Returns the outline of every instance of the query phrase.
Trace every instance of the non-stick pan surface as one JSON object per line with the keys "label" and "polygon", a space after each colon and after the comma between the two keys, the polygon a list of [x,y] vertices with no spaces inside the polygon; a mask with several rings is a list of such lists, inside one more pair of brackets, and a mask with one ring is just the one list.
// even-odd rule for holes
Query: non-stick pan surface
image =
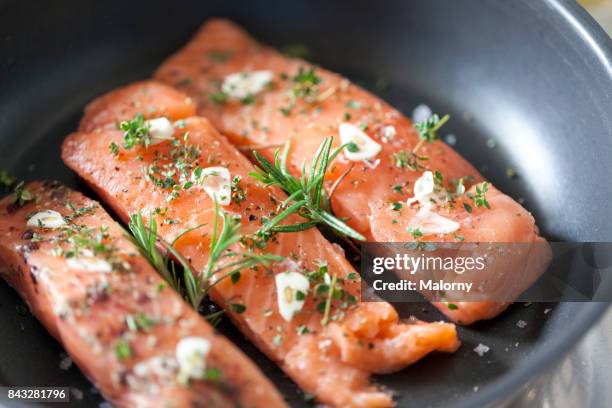
{"label": "non-stick pan surface", "polygon": [[[84,105],[100,93],[148,75],[167,56],[183,44],[206,17],[227,16],[244,26],[261,40],[277,46],[306,43],[317,63],[360,81],[409,115],[414,106],[423,102],[454,117],[447,129],[457,137],[456,148],[495,184],[515,198],[523,198],[549,240],[612,241],[612,76],[610,39],[580,7],[570,1],[501,1],[483,0],[443,1],[246,1],[65,1],[60,2],[0,1],[0,166],[26,179],[55,178],[91,194],[60,161],[60,144],[66,134],[75,129]],[[399,373],[377,379],[398,392],[399,406],[479,406],[508,399],[528,380],[560,360],[606,309],[604,303],[563,303],[556,305],[517,304],[497,319],[459,330],[464,346],[454,355],[434,355]],[[76,368],[60,370],[61,348],[30,315],[22,313],[17,295],[0,282],[0,384],[73,386],[73,405],[88,406],[103,400]],[[292,406],[307,406],[299,389],[226,322],[219,328],[249,354],[286,395]],[[442,318],[428,306],[411,304],[405,308],[426,320]],[[481,342],[491,350],[480,358],[473,350]],[[507,167],[515,170],[520,177],[511,181],[505,177]],[[524,329],[517,326],[519,319],[528,323]],[[374,86],[388,81],[388,89]]]}

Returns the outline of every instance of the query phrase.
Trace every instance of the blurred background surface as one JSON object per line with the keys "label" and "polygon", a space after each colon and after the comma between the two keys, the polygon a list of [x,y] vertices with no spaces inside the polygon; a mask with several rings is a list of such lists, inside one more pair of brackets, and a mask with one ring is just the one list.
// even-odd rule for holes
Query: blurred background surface
{"label": "blurred background surface", "polygon": [[579,0],[578,3],[588,10],[591,14],[604,28],[608,33],[612,35],[612,0]]}

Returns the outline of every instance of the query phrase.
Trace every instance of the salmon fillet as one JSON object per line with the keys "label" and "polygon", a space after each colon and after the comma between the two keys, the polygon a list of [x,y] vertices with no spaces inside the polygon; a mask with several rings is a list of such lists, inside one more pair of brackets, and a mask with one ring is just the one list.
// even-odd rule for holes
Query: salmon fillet
{"label": "salmon fillet", "polygon": [[[33,182],[25,187],[35,198],[18,207],[9,196],[0,202],[0,259],[2,263],[1,275],[20,294],[32,312],[61,344],[87,377],[93,381],[108,401],[119,407],[151,407],[166,406],[219,407],[254,406],[265,408],[287,406],[276,389],[232,343],[220,336],[162,280],[121,229],[97,203],[57,183]],[[185,365],[184,356],[194,359],[195,372]],[[189,349],[189,342],[205,347]],[[201,354],[193,354],[193,350],[200,350]]]}
{"label": "salmon fillet", "polygon": [[[539,233],[532,215],[515,201],[488,183],[486,197],[491,208],[475,205],[473,198],[484,181],[478,171],[449,146],[439,140],[423,144],[413,152],[419,142],[418,133],[409,119],[380,99],[338,75],[299,59],[285,57],[271,48],[257,42],[238,26],[226,20],[212,19],[203,25],[190,42],[160,66],[154,77],[185,92],[196,102],[198,114],[207,117],[234,145],[253,147],[272,161],[275,147],[291,141],[289,158],[292,174],[299,175],[303,161],[309,163],[322,141],[331,135],[335,136],[336,146],[340,144],[339,130],[340,124],[349,124],[363,131],[370,140],[378,144],[379,153],[367,160],[351,161],[346,154],[339,156],[329,169],[327,176],[329,190],[341,177],[346,176],[334,190],[332,205],[335,215],[346,218],[349,225],[373,242],[405,242],[414,240],[414,227],[418,206],[406,205],[417,180],[428,170],[440,175],[440,190],[455,190],[459,180],[465,187],[465,192],[453,198],[451,203],[435,204],[434,212],[459,226],[451,233],[433,233],[422,238],[426,241],[447,242],[463,241],[467,242],[532,243],[542,259],[549,257],[550,249]],[[451,311],[446,304],[436,304],[440,310],[456,322],[469,324],[477,320],[492,318],[505,309],[510,302],[456,302],[457,308]],[[513,277],[518,284],[513,299],[532,284],[544,271],[548,263],[544,262]],[[253,85],[257,78],[270,78],[265,88]],[[241,93],[258,91],[245,97]]]}
{"label": "salmon fillet", "polygon": [[[285,233],[274,236],[261,251],[284,256],[284,261],[275,263],[268,269],[261,267],[241,271],[239,279],[235,281],[213,275],[211,299],[226,309],[229,316],[245,335],[282,368],[300,387],[323,403],[339,407],[385,407],[393,405],[391,395],[369,383],[371,374],[397,371],[433,351],[454,352],[459,346],[455,326],[449,323],[399,322],[397,312],[387,303],[363,303],[359,301],[360,278],[345,258],[342,250],[324,239],[316,228],[296,233]],[[153,165],[163,169],[176,168],[176,152],[188,145],[191,159],[189,166],[228,168],[232,178],[238,177],[230,204],[222,207],[223,211],[240,217],[240,230],[244,237],[252,236],[286,197],[280,190],[263,186],[248,175],[255,168],[203,118],[191,117],[174,122],[174,140],[135,149],[119,149],[117,156],[109,153],[109,143],[122,144],[124,133],[110,126],[104,126],[89,133],[81,132],[70,135],[63,144],[62,157],[66,164],[84,178],[123,219],[139,211],[147,218],[153,215],[157,223],[159,236],[171,243],[182,231],[198,226],[202,227],[181,236],[174,245],[196,271],[204,271],[210,255],[211,230],[214,223],[214,202],[200,186],[180,189],[179,194],[171,197],[172,189],[154,183],[146,176]],[[296,272],[309,276],[310,286],[304,295],[302,309],[287,320],[280,309],[276,279],[288,272]],[[316,288],[325,283],[325,275],[335,277],[339,295],[330,301],[329,322],[323,322],[322,299],[316,295]],[[109,94],[104,97],[118,106],[126,102],[128,90],[137,93],[141,87],[158,86],[146,81]],[[239,244],[235,244],[236,252],[246,250]],[[291,216],[286,222],[296,222],[296,216]],[[117,117],[111,123],[129,118]],[[142,111],[147,119],[154,117]],[[241,308],[228,307],[239,303]]]}

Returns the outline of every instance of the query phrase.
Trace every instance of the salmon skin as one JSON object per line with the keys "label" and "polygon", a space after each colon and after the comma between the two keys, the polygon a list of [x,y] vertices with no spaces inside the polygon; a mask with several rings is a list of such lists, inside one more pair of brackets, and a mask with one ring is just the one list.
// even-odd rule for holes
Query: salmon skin
{"label": "salmon skin", "polygon": [[[328,190],[341,178],[341,183],[335,187],[331,206],[337,216],[346,218],[349,225],[374,242],[413,242],[416,228],[424,223],[417,217],[422,206],[406,203],[413,194],[416,182],[429,170],[436,176],[436,189],[448,197],[437,201],[432,210],[438,224],[443,216],[453,232],[438,233],[438,228],[420,238],[424,241],[449,242],[515,242],[532,243],[541,252],[539,259],[550,258],[550,250],[538,231],[533,218],[523,207],[488,183],[483,187],[483,178],[478,171],[449,146],[440,141],[419,144],[419,135],[409,119],[383,101],[342,77],[299,59],[285,57],[271,48],[257,42],[239,27],[227,20],[213,19],[203,25],[191,41],[161,65],[154,77],[189,94],[196,103],[198,113],[206,117],[235,145],[255,148],[269,160],[273,159],[275,148],[291,140],[290,171],[297,176],[304,161],[308,164],[324,138],[334,134],[336,146],[340,144],[341,125],[346,136],[364,143],[363,133],[370,140],[365,147],[355,144],[353,159],[346,152],[337,158],[327,173]],[[458,323],[469,324],[477,320],[492,318],[505,309],[510,303],[490,302],[458,302],[452,310],[444,303],[436,303],[437,308]],[[545,270],[546,262],[514,279],[517,283],[515,297],[531,285]],[[257,78],[270,80],[265,87],[252,85]],[[478,189],[486,189],[487,206],[479,198]]]}
{"label": "salmon skin", "polygon": [[[397,371],[433,351],[454,352],[460,345],[454,324],[440,322],[428,323],[417,321],[399,322],[397,313],[387,302],[363,303],[359,301],[360,278],[345,258],[342,250],[324,239],[316,228],[304,231],[274,235],[261,251],[286,257],[267,268],[259,267],[242,271],[236,281],[212,275],[211,299],[225,308],[228,315],[247,337],[275,362],[305,391],[314,395],[320,402],[337,407],[386,407],[394,405],[391,395],[369,383],[371,374]],[[244,237],[253,236],[266,218],[278,211],[278,205],[287,197],[280,190],[263,186],[248,174],[254,170],[250,162],[243,156],[202,117],[190,117],[174,122],[174,139],[153,145],[128,149],[120,148],[115,156],[109,150],[109,144],[123,144],[124,132],[105,125],[89,133],[81,132],[70,135],[63,144],[62,157],[66,164],[84,178],[124,220],[139,210],[145,218],[154,217],[158,226],[158,235],[170,243],[181,235],[174,245],[196,271],[204,271],[210,255],[211,230],[214,223],[214,202],[200,184],[177,190],[153,181],[158,177],[155,169],[176,170],[178,162],[183,175],[198,166],[205,169],[211,167],[228,169],[232,182],[232,202],[221,207],[224,212],[240,217],[240,230]],[[308,278],[301,294],[304,304],[288,319],[278,301],[287,300],[287,292],[279,289],[278,279],[295,273]],[[111,93],[103,97],[119,106],[127,100],[128,90],[137,94],[142,87],[157,86],[145,81]],[[317,295],[318,290],[326,285],[333,287],[336,281],[334,298]],[[327,298],[329,320],[323,323]],[[235,252],[244,251],[244,245],[235,244]],[[195,230],[181,236],[182,231],[198,226]],[[298,217],[293,214],[286,222],[296,222]],[[118,116],[111,123],[130,118]],[[189,160],[183,155],[183,151],[189,151]],[[171,183],[180,181],[176,174]],[[154,118],[143,111],[144,118]]]}
{"label": "salmon skin", "polygon": [[[282,407],[287,406],[274,387],[234,345],[219,335],[163,281],[121,229],[97,203],[57,183],[33,182],[25,186],[33,199],[18,207],[10,196],[0,201],[0,259],[3,265],[1,275],[20,294],[32,312],[60,343],[83,372],[97,386],[108,401],[119,407],[233,407],[237,406]],[[191,367],[184,362],[184,356],[190,358]]]}

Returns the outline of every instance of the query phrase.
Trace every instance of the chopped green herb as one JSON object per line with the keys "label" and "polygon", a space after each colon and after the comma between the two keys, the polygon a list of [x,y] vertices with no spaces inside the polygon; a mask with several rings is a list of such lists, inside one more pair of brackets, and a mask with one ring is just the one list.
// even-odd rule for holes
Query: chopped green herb
{"label": "chopped green herb", "polygon": [[132,350],[129,344],[125,339],[120,339],[115,346],[115,350],[116,356],[119,360],[123,360],[131,357],[132,355]]}
{"label": "chopped green herb", "polygon": [[239,204],[247,199],[246,193],[241,184],[242,177],[237,175],[233,177],[231,185],[231,201],[236,204]]}
{"label": "chopped green herb", "polygon": [[360,150],[358,145],[354,142],[352,141],[348,143],[346,147],[347,151],[354,153],[358,152]]}
{"label": "chopped green herb", "polygon": [[231,276],[231,283],[234,284],[238,283],[241,277],[241,275],[240,271],[235,271]]}
{"label": "chopped green herb", "polygon": [[34,195],[25,187],[25,182],[21,180],[15,187],[12,195],[11,202],[19,207],[23,206],[29,202],[35,199]]}
{"label": "chopped green herb", "polygon": [[222,91],[218,91],[211,93],[209,98],[214,104],[219,105],[223,105],[227,102],[229,98],[228,94]]}
{"label": "chopped green herb", "polygon": [[441,187],[442,187],[443,183],[443,178],[442,173],[436,170],[434,173],[434,182],[436,186]]}
{"label": "chopped green herb", "polygon": [[289,57],[294,58],[308,59],[311,57],[311,53],[308,47],[304,44],[297,43],[295,44],[288,44],[281,48],[281,52],[285,55]]}
{"label": "chopped green herb", "polygon": [[207,53],[207,55],[208,59],[212,62],[217,63],[224,63],[228,61],[232,58],[233,54],[230,50],[212,50]]}
{"label": "chopped green herb", "polygon": [[486,198],[486,193],[488,192],[489,182],[484,182],[482,186],[478,185],[475,187],[476,194],[468,193],[468,197],[473,200],[477,208],[484,207],[490,210],[490,206]]}
{"label": "chopped green herb", "polygon": [[149,146],[151,142],[149,131],[149,127],[145,120],[144,116],[138,112],[133,119],[121,122],[119,126],[124,132],[124,140],[123,147],[126,149],[130,149],[138,145]]}
{"label": "chopped green herb", "polygon": [[187,77],[180,80],[175,84],[177,88],[178,87],[184,87],[188,86],[192,83],[192,79]]}
{"label": "chopped green herb", "polygon": [[223,377],[221,370],[217,368],[213,367],[206,367],[204,375],[204,379],[207,381],[215,382],[220,381]]}
{"label": "chopped green herb", "polygon": [[131,331],[135,331],[140,330],[146,331],[150,329],[155,324],[154,320],[143,313],[139,313],[139,314],[135,316],[131,315],[126,316],[126,324]]}
{"label": "chopped green herb", "polygon": [[407,232],[409,232],[415,240],[417,240],[422,237],[423,237],[423,234],[419,228],[413,228],[409,227],[407,230]]}
{"label": "chopped green herb", "polygon": [[401,202],[394,202],[392,203],[391,204],[391,209],[395,211],[399,211],[401,210],[403,205],[402,204]]}
{"label": "chopped green herb", "polygon": [[303,301],[304,300],[306,295],[305,294],[304,292],[297,290],[296,293],[296,300],[301,301]]}
{"label": "chopped green herb", "polygon": [[304,325],[301,325],[297,327],[296,331],[298,335],[304,335],[309,333],[309,331],[308,327]]}
{"label": "chopped green herb", "polygon": [[294,98],[300,98],[307,102],[314,102],[318,96],[319,91],[318,86],[321,82],[321,78],[316,75],[314,66],[307,70],[300,66],[296,75],[292,79],[294,85],[292,90]]}
{"label": "chopped green herb", "polygon": [[115,142],[111,142],[109,145],[109,148],[111,152],[114,156],[117,156],[119,152],[119,147]]}
{"label": "chopped green herb", "polygon": [[0,170],[0,187],[7,189],[13,186],[16,180],[14,176],[10,175],[7,171],[3,170]]}
{"label": "chopped green herb", "polygon": [[244,304],[234,303],[230,303],[228,306],[230,309],[231,310],[238,314],[241,314],[245,312],[246,311],[246,307]]}
{"label": "chopped green herb", "polygon": [[254,103],[255,102],[255,98],[253,95],[249,95],[247,96],[241,100],[241,103],[244,105],[249,105]]}
{"label": "chopped green herb", "polygon": [[345,107],[351,109],[360,109],[361,107],[361,103],[352,99],[345,103]]}
{"label": "chopped green herb", "polygon": [[412,151],[400,151],[392,154],[392,159],[395,166],[399,168],[408,168],[414,171],[424,170],[424,167],[419,162],[428,160],[428,158],[424,156],[419,156]]}

